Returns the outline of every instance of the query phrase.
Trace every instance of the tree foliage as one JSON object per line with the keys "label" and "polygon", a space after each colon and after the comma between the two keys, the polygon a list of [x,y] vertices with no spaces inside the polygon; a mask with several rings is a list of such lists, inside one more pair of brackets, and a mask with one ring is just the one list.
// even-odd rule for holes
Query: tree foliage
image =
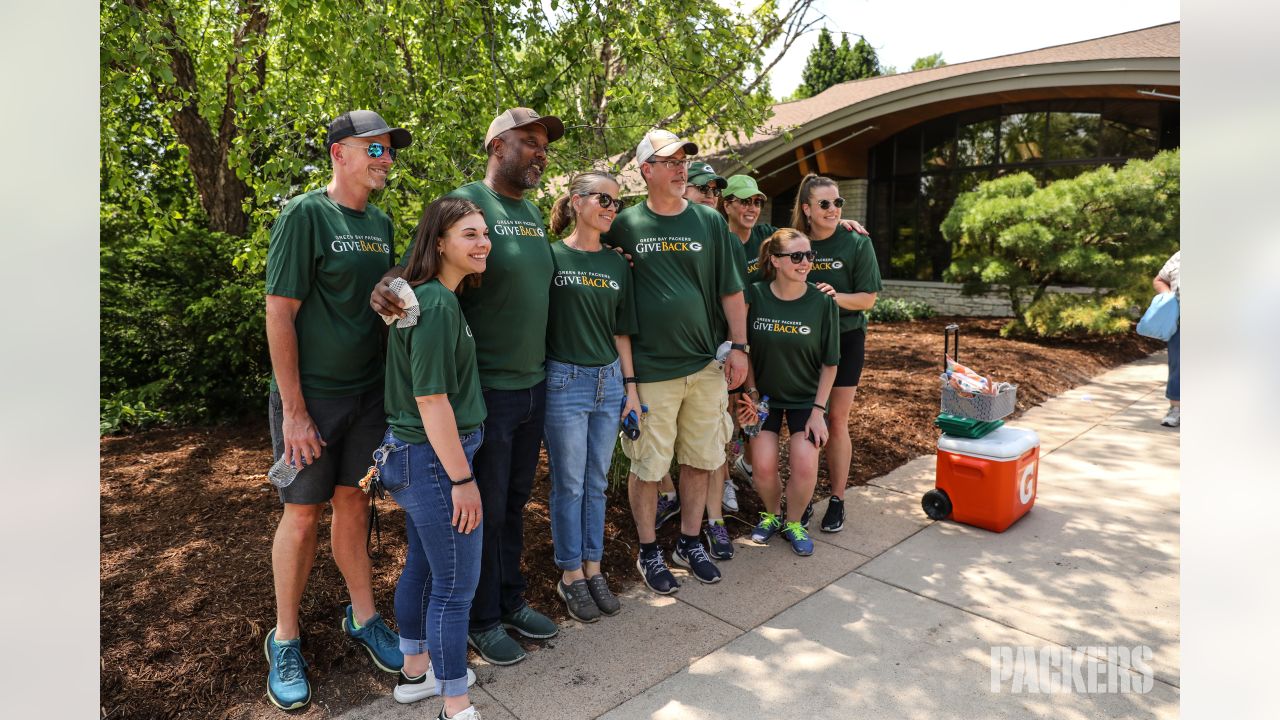
{"label": "tree foliage", "polygon": [[[1040,187],[1029,173],[1020,173],[982,183],[973,191],[959,196],[940,229],[954,247],[955,259],[946,274],[947,280],[963,283],[966,293],[985,293],[999,287],[1008,295],[1015,317],[1003,331],[1007,334],[1029,333],[1044,336],[1075,334],[1105,334],[1128,331],[1133,309],[1149,295],[1149,281],[1178,246],[1180,209],[1179,152],[1162,152],[1149,161],[1133,160],[1118,170],[1108,166]],[[1048,294],[1049,286],[1082,282],[1097,290],[1087,294]]]}
{"label": "tree foliage", "polygon": [[[370,108],[414,133],[414,144],[399,157],[386,189],[373,199],[393,217],[401,250],[427,201],[483,174],[482,138],[491,118],[504,107],[525,105],[566,120],[566,138],[555,144],[548,177],[594,165],[626,164],[646,127],[658,126],[706,141],[733,138],[762,124],[771,110],[767,72],[782,54],[767,60],[766,49],[777,43],[785,51],[812,25],[811,0],[767,0],[748,12],[692,0],[382,0],[360,4],[330,0],[235,0],[201,3],[172,0],[120,0],[102,5],[100,58],[103,345],[103,398],[162,386],[154,402],[192,417],[217,417],[262,405],[255,391],[268,371],[262,337],[262,278],[270,224],[288,198],[328,182],[329,164],[323,144],[326,121],[349,108]],[[245,364],[223,356],[220,387],[193,381],[202,357],[175,355],[163,334],[145,329],[129,309],[154,302],[164,306],[171,322],[187,323],[198,351],[214,341],[244,344]],[[147,294],[185,276],[183,291],[163,299]]]}
{"label": "tree foliage", "polygon": [[942,67],[947,64],[942,55],[942,51],[918,58],[914,61],[911,67],[912,71]]}
{"label": "tree foliage", "polygon": [[823,28],[807,59],[802,75],[802,81],[795,93],[796,100],[811,97],[834,85],[852,80],[862,79],[883,74],[875,49],[861,36],[856,44],[850,45],[847,34],[842,34],[840,46],[836,46],[829,31]]}

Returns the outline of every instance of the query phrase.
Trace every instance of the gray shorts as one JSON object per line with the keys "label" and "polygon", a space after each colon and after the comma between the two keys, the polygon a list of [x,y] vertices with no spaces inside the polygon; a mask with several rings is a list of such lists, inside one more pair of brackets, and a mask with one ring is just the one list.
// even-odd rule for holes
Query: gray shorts
{"label": "gray shorts", "polygon": [[[303,397],[310,415],[326,445],[322,449],[320,458],[301,470],[290,486],[278,489],[282,503],[305,504],[320,504],[328,502],[334,496],[334,487],[338,485],[356,487],[372,462],[372,453],[380,444],[387,425],[383,402],[383,390],[379,388],[357,395],[334,398]],[[282,400],[278,392],[269,394],[269,420],[273,450],[273,461],[280,458],[284,451]]]}

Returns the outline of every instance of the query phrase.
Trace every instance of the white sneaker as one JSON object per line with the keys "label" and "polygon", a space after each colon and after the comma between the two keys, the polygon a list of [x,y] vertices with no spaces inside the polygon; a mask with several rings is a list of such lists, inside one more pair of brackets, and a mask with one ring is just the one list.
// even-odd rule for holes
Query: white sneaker
{"label": "white sneaker", "polygon": [[737,474],[740,478],[749,483],[753,480],[752,476],[753,470],[750,466],[746,464],[744,455],[738,455],[731,467],[731,471]]}
{"label": "white sneaker", "polygon": [[[423,675],[417,678],[409,678],[402,670],[393,692],[394,699],[399,703],[406,704],[415,702],[438,695],[432,666],[429,664]],[[467,672],[467,686],[471,687],[476,681],[476,674],[468,667]]]}
{"label": "white sneaker", "polygon": [[451,717],[447,716],[443,708],[441,710],[437,720],[482,720],[479,711],[472,705],[463,710]]}
{"label": "white sneaker", "polygon": [[722,506],[725,512],[737,512],[739,509],[736,493],[736,488],[732,478],[726,478],[722,499]]}
{"label": "white sneaker", "polygon": [[1179,427],[1180,423],[1180,405],[1175,405],[1170,407],[1168,412],[1162,421],[1162,426],[1171,427]]}

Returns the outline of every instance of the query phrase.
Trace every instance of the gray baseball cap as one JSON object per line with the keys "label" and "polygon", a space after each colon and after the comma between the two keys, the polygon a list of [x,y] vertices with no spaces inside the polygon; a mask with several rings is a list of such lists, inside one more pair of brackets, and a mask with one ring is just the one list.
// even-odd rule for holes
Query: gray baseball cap
{"label": "gray baseball cap", "polygon": [[325,146],[327,150],[332,145],[348,137],[364,138],[390,133],[392,148],[399,149],[407,147],[412,143],[411,133],[405,129],[389,127],[378,113],[368,110],[352,110],[336,117],[329,123]]}

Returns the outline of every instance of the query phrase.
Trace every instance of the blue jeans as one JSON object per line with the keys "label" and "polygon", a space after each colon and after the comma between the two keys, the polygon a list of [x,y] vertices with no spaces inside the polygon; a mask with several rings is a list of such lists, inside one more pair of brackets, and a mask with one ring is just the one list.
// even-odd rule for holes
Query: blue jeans
{"label": "blue jeans", "polygon": [[619,361],[603,367],[584,367],[548,360],[545,438],[551,477],[550,506],[555,563],[561,570],[576,570],[586,561],[599,562],[603,556],[607,473],[619,431],[619,416],[624,392]]}
{"label": "blue jeans", "polygon": [[[438,692],[444,696],[464,695],[467,691],[467,638],[469,610],[480,573],[482,535],[479,529],[463,535],[452,526],[452,487],[448,476],[430,443],[410,444],[399,439],[388,428],[382,442],[387,456],[379,471],[383,485],[405,512],[408,553],[394,598],[395,615],[400,634],[400,649],[406,656],[430,652]],[[469,464],[483,441],[483,427],[460,438]]]}
{"label": "blue jeans", "polygon": [[483,540],[480,577],[472,605],[470,626],[472,632],[481,632],[500,625],[502,616],[516,612],[526,605],[522,595],[527,585],[520,569],[523,546],[524,509],[531,495],[541,444],[545,412],[545,381],[530,388],[521,390],[483,390],[487,413],[485,424],[485,442],[475,456],[473,466],[481,495],[484,521],[481,525]]}
{"label": "blue jeans", "polygon": [[1180,401],[1180,325],[1168,342],[1168,376],[1166,394],[1166,398],[1172,401]]}

